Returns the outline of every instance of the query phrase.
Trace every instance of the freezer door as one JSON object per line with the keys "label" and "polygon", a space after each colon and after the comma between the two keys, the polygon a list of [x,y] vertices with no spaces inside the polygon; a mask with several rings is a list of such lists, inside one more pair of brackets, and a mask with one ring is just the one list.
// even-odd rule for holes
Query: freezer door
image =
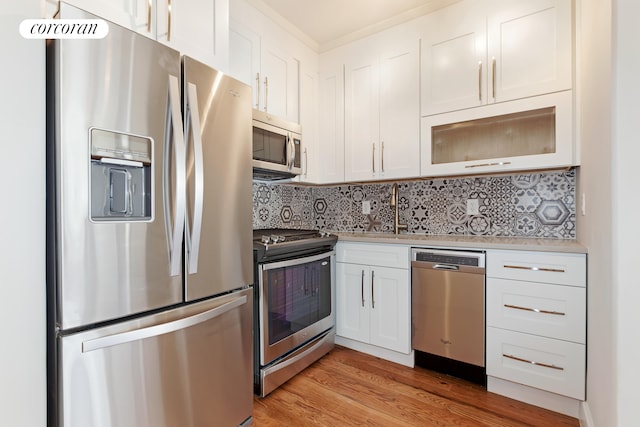
{"label": "freezer door", "polygon": [[[56,147],[49,155],[48,179],[55,182],[54,216],[56,233],[53,245],[57,264],[52,280],[56,283],[58,323],[64,329],[110,320],[182,302],[182,246],[184,206],[180,207],[180,194],[184,198],[184,148],[180,90],[180,59],[179,52],[109,22],[109,34],[103,39],[65,39],[52,41],[48,47],[50,87],[49,106],[55,113],[55,120],[50,120],[50,144]],[[85,19],[93,16],[61,2],[60,18]]]}
{"label": "freezer door", "polygon": [[248,289],[180,309],[126,323],[61,338],[62,366],[60,395],[64,397],[60,425],[67,427],[105,427],[222,426],[237,426],[251,417],[253,401],[252,353],[252,290]]}
{"label": "freezer door", "polygon": [[186,275],[185,298],[189,301],[238,288],[253,282],[252,234],[252,194],[251,140],[252,130],[251,87],[188,57],[183,57],[183,86],[185,138],[187,149],[187,184]]}

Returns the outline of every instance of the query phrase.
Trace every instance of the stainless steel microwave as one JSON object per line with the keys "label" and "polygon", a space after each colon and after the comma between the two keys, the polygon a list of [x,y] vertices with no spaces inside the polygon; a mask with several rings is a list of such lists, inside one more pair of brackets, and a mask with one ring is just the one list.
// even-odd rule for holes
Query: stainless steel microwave
{"label": "stainless steel microwave", "polygon": [[261,111],[253,109],[253,178],[261,180],[272,180],[289,179],[301,174],[301,126]]}

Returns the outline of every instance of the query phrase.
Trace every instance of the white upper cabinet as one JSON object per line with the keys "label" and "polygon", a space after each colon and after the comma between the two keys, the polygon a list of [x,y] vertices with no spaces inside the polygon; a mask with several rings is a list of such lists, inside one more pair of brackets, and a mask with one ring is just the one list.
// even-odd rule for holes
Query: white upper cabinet
{"label": "white upper cabinet", "polygon": [[229,0],[156,0],[156,38],[160,41],[201,62],[226,73],[228,69],[229,55]]}
{"label": "white upper cabinet", "polygon": [[572,128],[573,123],[572,106],[572,90],[554,93],[502,103],[496,103],[480,108],[475,108],[422,117],[421,172],[423,176],[439,176],[541,169],[555,167],[566,167],[578,164]]}
{"label": "white upper cabinet", "polygon": [[467,0],[453,5],[430,15],[426,18],[422,38],[422,115],[424,116],[570,89],[572,85],[572,17],[571,0]]}
{"label": "white upper cabinet", "polygon": [[495,11],[488,16],[488,59],[492,68],[491,75],[489,102],[499,102],[569,89],[572,87],[572,9],[570,0],[498,0]]}
{"label": "white upper cabinet", "polygon": [[267,38],[250,30],[234,20],[230,22],[229,41],[230,48],[229,69],[230,75],[253,87],[253,107],[299,124],[299,78],[300,66],[299,61],[279,47],[279,43],[271,41]]}
{"label": "white upper cabinet", "polygon": [[229,0],[70,0],[64,0],[68,3],[122,26],[159,41],[170,46],[184,54],[224,72],[228,70],[229,44]]}
{"label": "white upper cabinet", "polygon": [[261,49],[261,69],[256,74],[256,78],[259,83],[257,108],[263,111],[285,118],[296,123],[300,123],[299,110],[299,72],[300,66],[299,61],[280,48],[278,43],[262,38]]}
{"label": "white upper cabinet", "polygon": [[112,22],[135,31],[148,37],[155,38],[155,29],[154,25],[155,13],[153,2],[148,0],[122,0],[118,1],[104,0],[65,0],[65,2]]}
{"label": "white upper cabinet", "polygon": [[379,161],[379,69],[378,58],[367,49],[361,49],[350,58],[345,65],[345,180],[368,180],[375,179],[380,172]]}
{"label": "white upper cabinet", "polygon": [[370,39],[367,43],[354,45],[345,63],[345,177],[346,181],[405,178],[419,175],[419,71],[418,41],[415,39],[396,41],[385,39],[384,45],[377,39]]}
{"label": "white upper cabinet", "polygon": [[253,107],[257,109],[257,82],[256,78],[260,70],[260,36],[256,33],[248,29],[232,19],[229,26],[229,48],[230,52],[229,67],[229,74],[233,77],[251,86],[253,90]]}
{"label": "white upper cabinet", "polygon": [[420,136],[419,111],[419,44],[417,39],[411,39],[400,45],[391,47],[383,51],[380,57],[381,74],[380,83],[380,178],[386,179],[407,178],[418,176],[420,167],[419,158]]}
{"label": "white upper cabinet", "polygon": [[[343,183],[345,178],[344,168],[344,67],[341,61],[334,59],[324,61],[318,81],[319,116],[318,137],[316,148],[315,164],[316,170],[314,177],[316,183]],[[306,131],[302,129],[306,136]]]}
{"label": "white upper cabinet", "polygon": [[301,67],[299,83],[300,96],[299,115],[303,132],[301,154],[301,160],[302,174],[295,179],[299,182],[306,182],[313,183],[317,182],[320,171],[317,159],[318,113],[318,76],[317,72],[309,67]]}
{"label": "white upper cabinet", "polygon": [[421,45],[422,115],[427,115],[482,105],[486,100],[486,21],[484,9],[479,11],[472,2],[458,3],[427,16],[424,25],[425,31],[422,36]]}

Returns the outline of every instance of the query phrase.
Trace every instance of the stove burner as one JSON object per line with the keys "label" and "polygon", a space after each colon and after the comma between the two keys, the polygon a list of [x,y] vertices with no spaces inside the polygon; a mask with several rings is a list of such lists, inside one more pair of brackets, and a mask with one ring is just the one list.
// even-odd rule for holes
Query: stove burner
{"label": "stove burner", "polygon": [[286,237],[281,235],[277,235],[273,234],[275,235],[262,235],[261,238],[261,242],[264,244],[276,244],[274,243],[284,242],[286,239]]}
{"label": "stove burner", "polygon": [[283,257],[298,255],[302,252],[308,253],[314,251],[328,250],[332,249],[338,237],[325,231],[301,229],[255,229],[253,233],[254,249],[259,260],[272,259],[276,256]]}

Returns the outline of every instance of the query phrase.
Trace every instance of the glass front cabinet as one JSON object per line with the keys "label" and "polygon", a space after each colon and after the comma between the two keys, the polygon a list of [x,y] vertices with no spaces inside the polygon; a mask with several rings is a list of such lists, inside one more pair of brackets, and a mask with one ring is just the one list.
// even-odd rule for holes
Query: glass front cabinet
{"label": "glass front cabinet", "polygon": [[422,142],[421,165],[421,175],[427,177],[431,176],[477,174],[519,170],[530,170],[572,166],[578,164],[572,131],[572,90],[482,107],[423,117],[421,123]]}

